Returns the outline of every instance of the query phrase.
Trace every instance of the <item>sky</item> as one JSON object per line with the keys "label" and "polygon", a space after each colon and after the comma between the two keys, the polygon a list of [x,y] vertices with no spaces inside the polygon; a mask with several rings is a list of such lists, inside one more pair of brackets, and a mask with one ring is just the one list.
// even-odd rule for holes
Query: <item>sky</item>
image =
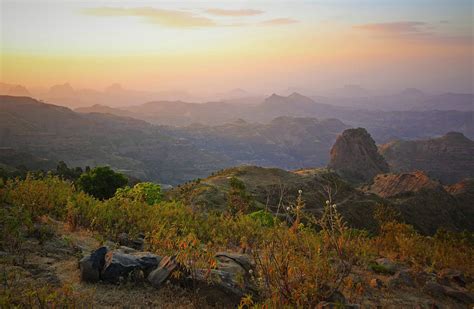
{"label": "sky", "polygon": [[115,82],[132,89],[160,91],[174,90],[219,92],[236,88],[242,88],[252,92],[271,92],[291,88],[316,92],[322,89],[337,88],[345,84],[355,84],[384,91],[414,87],[433,92],[474,92],[473,79],[474,62],[473,41],[473,0],[397,0],[257,1],[152,1],[91,1],[1,0],[0,81],[30,87],[47,87],[68,82],[76,88],[102,89]]}

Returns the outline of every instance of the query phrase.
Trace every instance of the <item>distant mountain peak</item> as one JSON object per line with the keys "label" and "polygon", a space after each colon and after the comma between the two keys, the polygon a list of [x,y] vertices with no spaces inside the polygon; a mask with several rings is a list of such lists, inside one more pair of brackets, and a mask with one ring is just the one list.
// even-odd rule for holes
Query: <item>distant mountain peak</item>
{"label": "distant mountain peak", "polygon": [[450,140],[463,140],[470,141],[463,133],[459,132],[452,131],[447,133],[442,137],[442,138]]}
{"label": "distant mountain peak", "polygon": [[70,83],[66,82],[67,83],[54,85],[49,89],[49,93],[52,95],[67,96],[72,95],[74,94],[74,90]]}
{"label": "distant mountain peak", "polygon": [[105,91],[108,92],[121,92],[125,90],[122,86],[121,84],[117,83],[113,83],[113,84],[105,88]]}
{"label": "distant mountain peak", "polygon": [[291,93],[288,97],[289,98],[308,98],[306,97],[301,94],[297,92],[295,92]]}
{"label": "distant mountain peak", "polygon": [[425,93],[419,89],[415,88],[406,88],[400,93],[403,95],[416,96],[420,96],[425,95]]}

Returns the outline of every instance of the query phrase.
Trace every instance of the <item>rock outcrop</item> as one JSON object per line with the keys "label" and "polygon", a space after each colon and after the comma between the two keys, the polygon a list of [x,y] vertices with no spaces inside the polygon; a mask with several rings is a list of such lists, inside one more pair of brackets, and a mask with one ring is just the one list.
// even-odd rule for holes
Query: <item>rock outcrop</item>
{"label": "rock outcrop", "polygon": [[328,167],[335,170],[338,174],[350,181],[356,183],[363,183],[371,181],[377,174],[385,173],[389,172],[389,167],[383,157],[379,154],[375,142],[367,131],[363,128],[345,130],[337,139],[331,150],[330,154],[331,158]]}
{"label": "rock outcrop", "polygon": [[424,172],[418,171],[407,173],[396,174],[392,173],[388,174],[380,174],[374,177],[373,183],[365,187],[364,191],[376,194],[384,198],[389,198],[411,192],[417,192],[424,189],[427,190],[444,190],[440,183],[431,179]]}
{"label": "rock outcrop", "polygon": [[449,184],[461,181],[465,178],[474,178],[474,142],[461,133],[455,132],[451,132],[441,137],[426,140],[408,141],[395,141],[384,145],[380,147],[380,151],[389,165],[392,171],[397,172],[409,172],[415,170],[421,170],[427,173],[431,177],[439,180],[445,184]]}
{"label": "rock outcrop", "polygon": [[[243,296],[256,294],[256,289],[253,281],[254,263],[249,255],[227,252],[220,252],[215,255],[217,266],[211,269],[201,269],[187,270],[176,260],[175,256],[168,256],[162,257],[146,252],[137,251],[123,246],[115,250],[110,250],[105,246],[99,248],[82,258],[79,263],[82,281],[94,283],[100,281],[116,284],[123,282],[147,282],[156,288],[161,288],[166,281],[183,286],[199,287],[200,292],[211,303],[218,303],[222,298],[237,304]],[[179,271],[181,275],[173,277],[173,273]]]}

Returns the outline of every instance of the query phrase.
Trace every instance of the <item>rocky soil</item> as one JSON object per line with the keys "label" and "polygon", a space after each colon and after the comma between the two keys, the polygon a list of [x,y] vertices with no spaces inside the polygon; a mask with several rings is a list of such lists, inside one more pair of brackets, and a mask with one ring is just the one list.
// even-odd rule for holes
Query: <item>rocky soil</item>
{"label": "rocky soil", "polygon": [[[176,279],[172,274],[181,268],[173,257],[162,257],[107,241],[99,241],[97,236],[85,230],[69,231],[63,223],[48,219],[47,225],[51,227],[54,233],[50,239],[43,241],[33,238],[28,239],[24,250],[16,254],[1,252],[1,271],[13,280],[8,280],[9,285],[40,287],[48,285],[60,287],[69,286],[77,293],[81,295],[81,304],[86,306],[119,308],[128,307],[189,308],[220,307],[228,308],[237,306],[242,293],[256,295],[251,277],[253,264],[250,257],[239,253],[222,252],[216,255],[218,266],[210,272],[197,270],[192,278],[186,276]],[[414,269],[385,257],[380,257],[367,266],[356,266],[332,302],[321,303],[319,308],[333,308],[337,302],[345,304],[346,308],[380,307],[385,308],[469,308],[474,302],[472,291],[473,279],[454,269],[446,269],[437,273],[427,269]],[[189,284],[191,279],[197,284]],[[237,277],[243,276],[243,281]]]}

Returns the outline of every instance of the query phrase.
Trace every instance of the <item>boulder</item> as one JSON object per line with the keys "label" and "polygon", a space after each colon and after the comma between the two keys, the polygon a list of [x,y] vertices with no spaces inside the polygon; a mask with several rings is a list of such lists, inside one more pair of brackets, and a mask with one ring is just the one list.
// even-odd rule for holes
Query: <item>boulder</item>
{"label": "boulder", "polygon": [[444,270],[440,271],[438,275],[439,281],[445,285],[450,285],[453,283],[461,287],[465,287],[466,285],[466,279],[463,273],[457,270],[453,269],[442,269]]}
{"label": "boulder", "polygon": [[383,267],[383,269],[387,272],[391,274],[394,274],[401,269],[401,265],[396,263],[391,260],[387,258],[379,258],[374,261],[379,265]]}
{"label": "boulder", "polygon": [[105,258],[105,263],[101,275],[102,280],[113,283],[117,283],[125,279],[135,279],[144,277],[149,274],[152,270],[158,266],[161,260],[161,257],[147,252],[127,253],[126,253],[119,250],[108,252]]}
{"label": "boulder", "polygon": [[147,279],[150,284],[156,288],[160,288],[163,283],[169,278],[173,271],[177,270],[178,264],[174,256],[170,257],[171,256],[165,256],[160,262],[157,268],[150,272]]}
{"label": "boulder", "polygon": [[456,301],[467,304],[474,304],[474,294],[464,289],[463,290],[451,288],[452,287],[445,287],[444,292],[445,295],[456,300]]}
{"label": "boulder", "polygon": [[215,255],[217,263],[216,269],[199,269],[194,272],[193,280],[196,280],[200,290],[210,303],[214,303],[220,298],[225,298],[232,302],[238,303],[242,297],[248,294],[255,295],[257,290],[253,282],[254,263],[250,256],[243,254],[227,252],[220,252]]}
{"label": "boulder", "polygon": [[392,288],[409,287],[415,287],[415,282],[412,275],[409,271],[405,270],[400,270],[402,271],[399,271],[387,281],[387,286]]}
{"label": "boulder", "polygon": [[445,289],[445,287],[435,282],[431,281],[428,281],[423,288],[423,292],[432,296],[438,296],[444,295]]}
{"label": "boulder", "polygon": [[101,247],[96,250],[91,253],[91,254],[84,257],[79,261],[79,265],[81,276],[81,280],[87,282],[98,282],[101,278],[101,271],[104,266],[105,262],[105,257],[108,251],[108,247]]}
{"label": "boulder", "polygon": [[121,246],[125,246],[133,248],[133,249],[141,251],[144,247],[144,241],[145,235],[142,233],[138,234],[138,237],[134,239],[131,239],[129,235],[126,233],[120,233],[117,238],[118,242]]}
{"label": "boulder", "polygon": [[423,289],[424,292],[430,295],[435,297],[446,296],[451,298],[461,303],[470,304],[474,303],[474,295],[465,289],[456,289],[451,287],[445,286],[433,281],[426,283]]}

